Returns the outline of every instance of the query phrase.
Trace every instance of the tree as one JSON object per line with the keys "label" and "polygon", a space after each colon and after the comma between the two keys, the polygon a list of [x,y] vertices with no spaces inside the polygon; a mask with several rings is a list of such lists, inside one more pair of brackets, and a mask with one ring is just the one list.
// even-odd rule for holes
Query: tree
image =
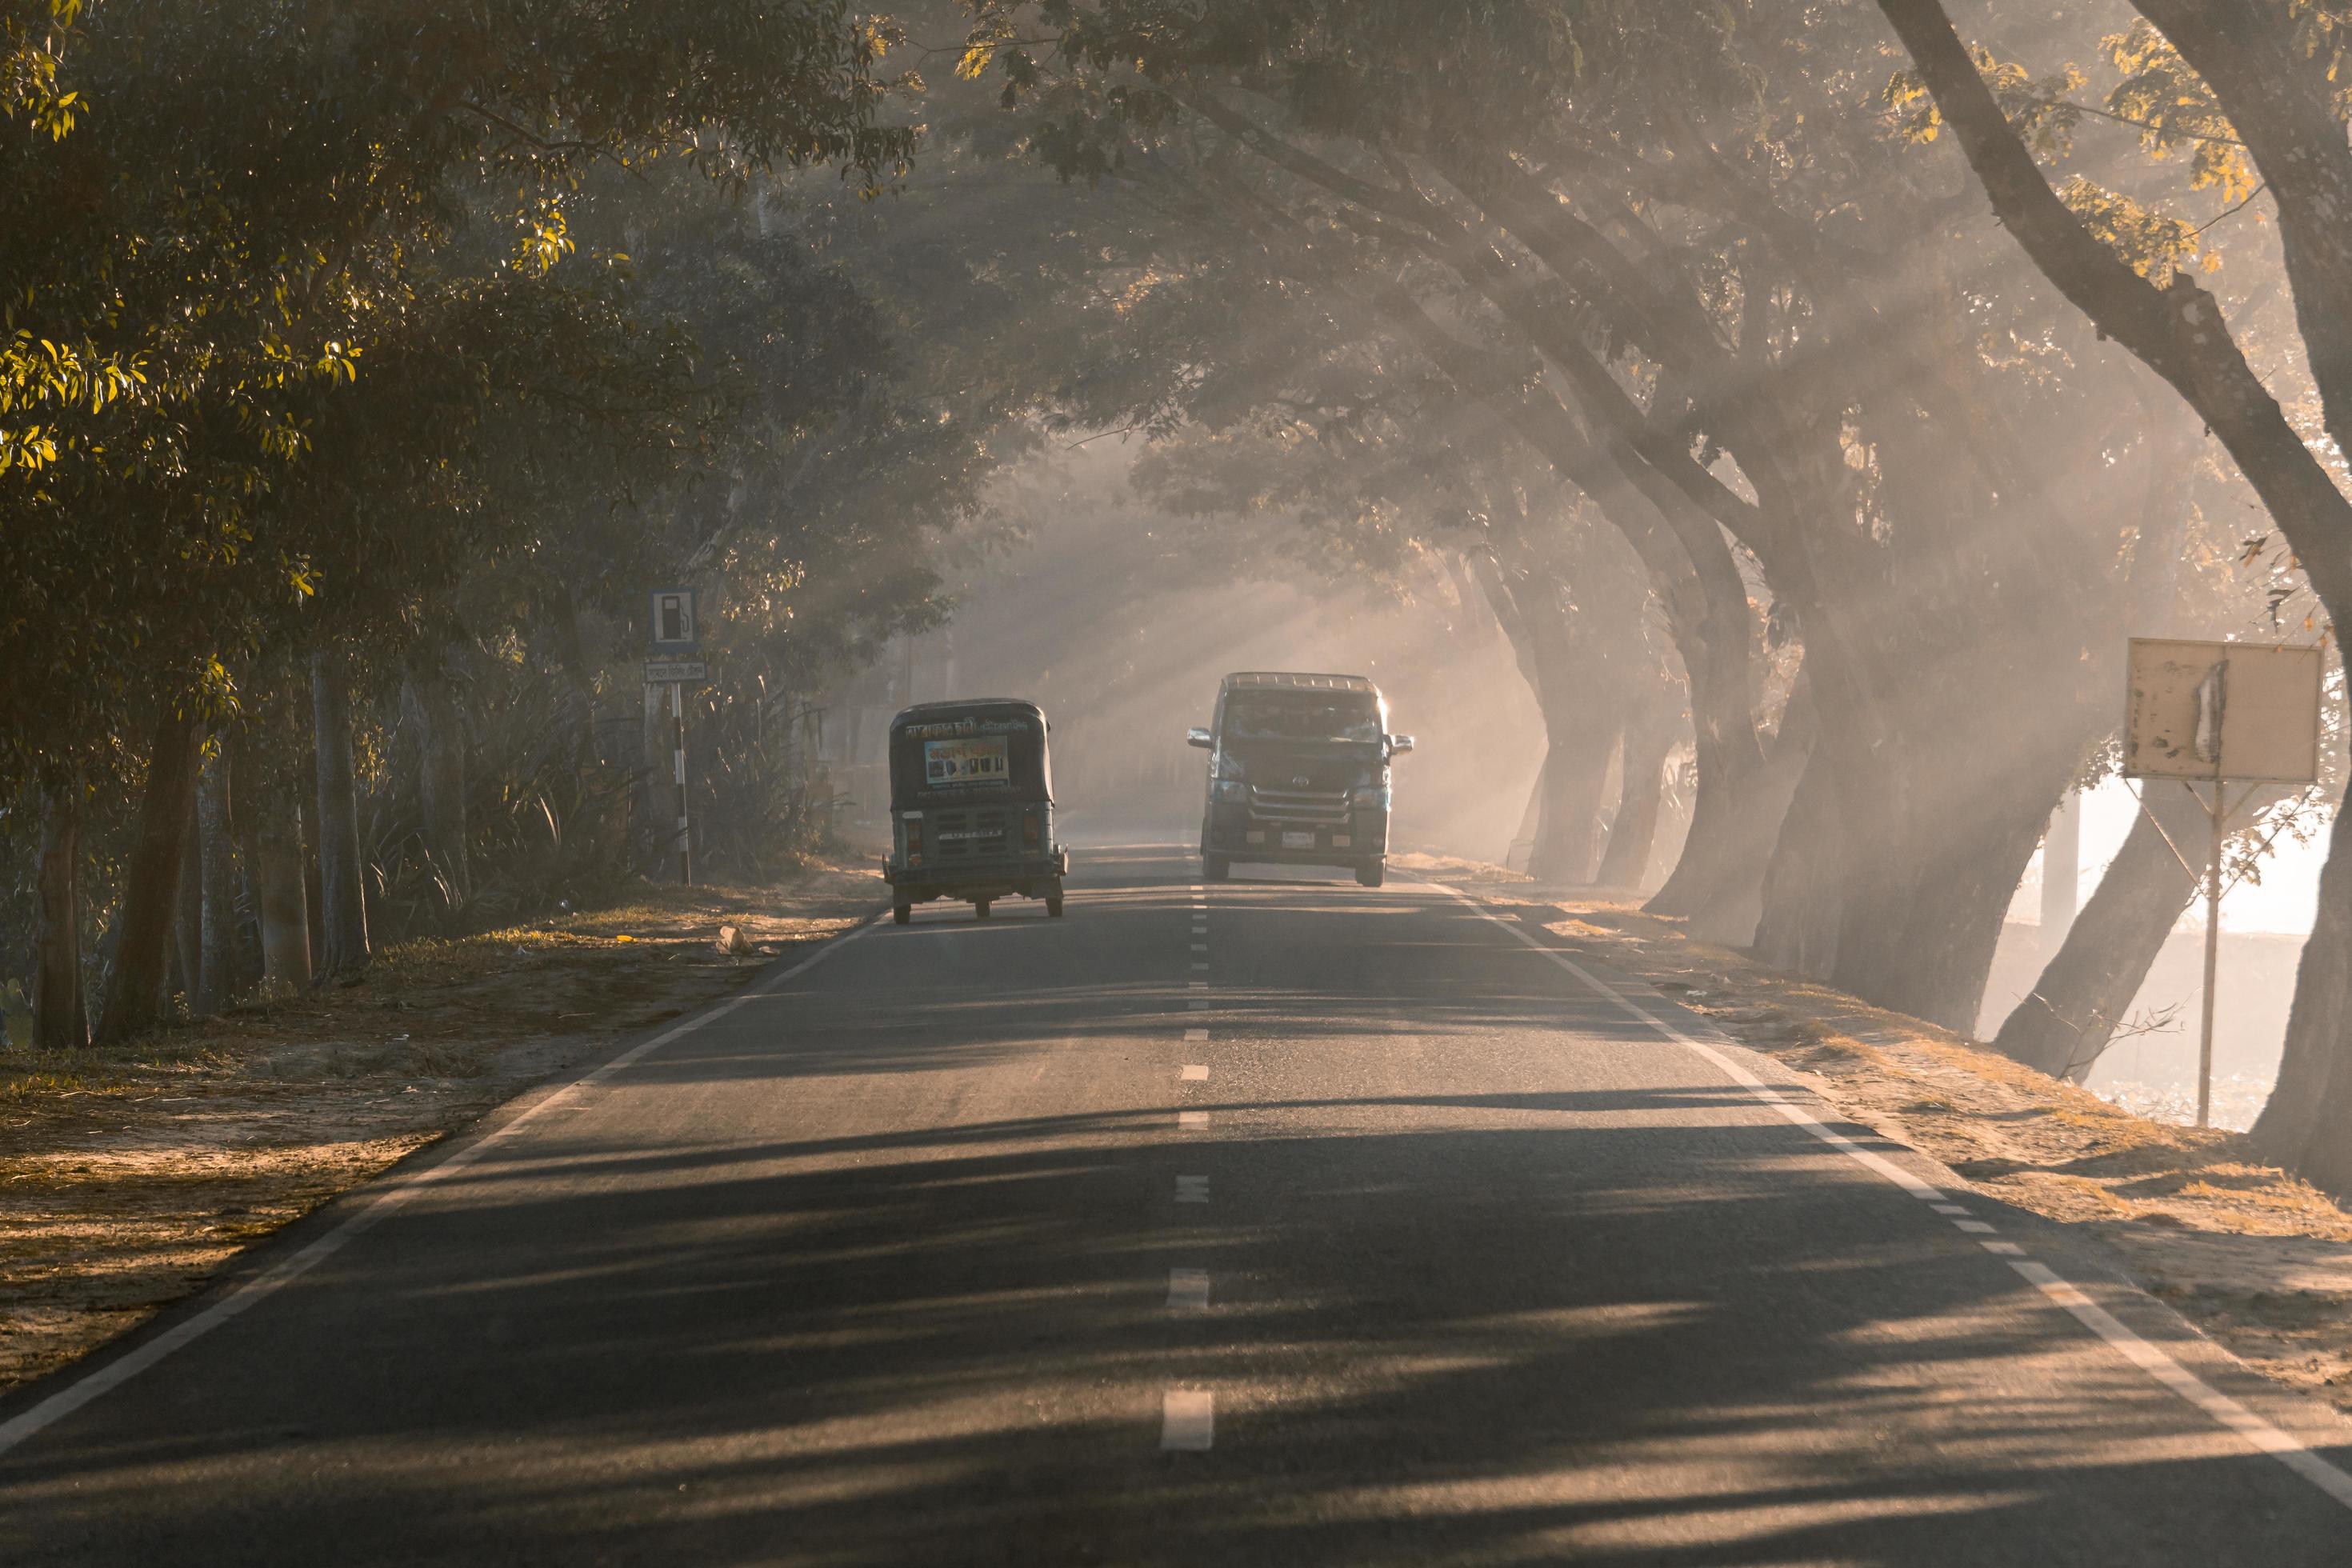
{"label": "tree", "polygon": [[[2352,505],[2252,367],[2215,297],[2179,266],[2135,265],[2052,187],[1937,0],[1880,0],[1882,7],[2009,232],[2036,265],[2103,332],[2169,383],[2206,422],[2261,496],[2334,626],[2352,616]],[[2205,107],[2235,132],[2273,194],[2298,320],[2329,433],[2340,452],[2352,427],[2352,367],[2341,310],[2352,287],[2352,249],[2340,221],[2352,193],[2352,159],[2332,78],[2347,19],[2336,5],[2309,3],[2259,12],[2189,0],[2147,0],[2135,6],[2162,35],[2139,35],[2150,65],[2185,88],[2186,112],[2158,122],[2158,135],[2189,130],[2183,122]],[[2352,1188],[2352,846],[2340,833],[2331,841],[2314,931],[2305,950],[2279,1082],[2253,1133],[2258,1145],[2287,1167],[2336,1192]],[[2179,66],[2168,62],[2162,43],[2179,49]]]}

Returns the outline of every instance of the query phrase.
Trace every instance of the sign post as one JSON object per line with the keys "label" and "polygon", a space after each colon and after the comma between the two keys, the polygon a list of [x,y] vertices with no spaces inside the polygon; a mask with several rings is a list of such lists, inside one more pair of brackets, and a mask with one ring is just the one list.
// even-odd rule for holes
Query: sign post
{"label": "sign post", "polygon": [[673,732],[673,773],[676,811],[675,829],[678,885],[693,885],[684,690],[688,681],[698,685],[708,678],[707,665],[700,659],[696,591],[691,588],[656,589],[651,595],[648,627],[648,655],[644,676],[648,685],[668,685]]}
{"label": "sign post", "polygon": [[[2319,647],[2133,638],[2130,643],[2123,773],[2127,777],[2179,780],[2205,808],[2210,827],[2204,879],[2207,910],[2203,966],[2197,1126],[2210,1127],[2223,859],[2230,818],[2263,783],[2310,784],[2317,778],[2323,659]],[[2248,786],[2233,804],[2227,797],[2231,780]]]}

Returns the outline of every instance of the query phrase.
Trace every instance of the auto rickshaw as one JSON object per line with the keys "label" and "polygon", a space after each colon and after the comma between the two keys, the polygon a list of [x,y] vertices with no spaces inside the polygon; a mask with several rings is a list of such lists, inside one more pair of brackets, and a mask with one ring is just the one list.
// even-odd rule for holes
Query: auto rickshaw
{"label": "auto rickshaw", "polygon": [[889,729],[892,846],[882,872],[894,889],[894,921],[908,923],[913,904],[943,898],[969,900],[980,920],[989,919],[992,900],[1012,895],[1044,899],[1049,917],[1062,916],[1068,853],[1055,842],[1047,721],[1036,704],[1020,700],[982,699],[917,704],[896,715]]}

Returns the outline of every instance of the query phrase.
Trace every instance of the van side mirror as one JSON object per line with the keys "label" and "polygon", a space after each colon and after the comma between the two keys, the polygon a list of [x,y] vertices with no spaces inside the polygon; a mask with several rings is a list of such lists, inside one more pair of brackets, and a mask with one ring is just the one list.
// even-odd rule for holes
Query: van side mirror
{"label": "van side mirror", "polygon": [[1214,742],[1212,731],[1204,727],[1192,727],[1188,731],[1187,742],[1189,746],[1206,749],[1213,747]]}
{"label": "van side mirror", "polygon": [[1415,738],[1408,734],[1398,734],[1388,737],[1389,749],[1391,755],[1411,752],[1415,749]]}

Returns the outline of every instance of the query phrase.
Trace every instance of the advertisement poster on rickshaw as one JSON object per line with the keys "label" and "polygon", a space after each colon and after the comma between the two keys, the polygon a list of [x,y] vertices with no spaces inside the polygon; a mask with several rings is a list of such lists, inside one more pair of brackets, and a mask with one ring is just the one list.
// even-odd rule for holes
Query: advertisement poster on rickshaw
{"label": "advertisement poster on rickshaw", "polygon": [[999,787],[1010,785],[1007,738],[998,735],[924,742],[926,784],[929,788]]}

